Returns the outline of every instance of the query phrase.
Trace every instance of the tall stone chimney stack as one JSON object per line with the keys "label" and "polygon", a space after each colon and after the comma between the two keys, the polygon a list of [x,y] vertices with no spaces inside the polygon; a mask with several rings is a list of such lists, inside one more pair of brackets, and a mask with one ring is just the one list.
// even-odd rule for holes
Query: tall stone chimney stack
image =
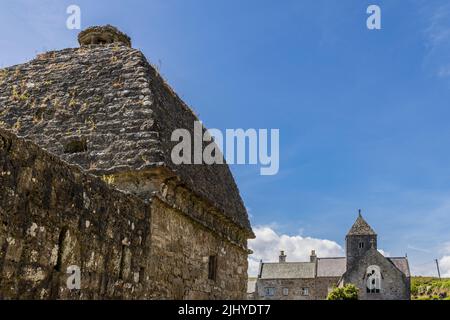
{"label": "tall stone chimney stack", "polygon": [[279,259],[279,263],[286,263],[286,257],[288,256],[286,256],[284,251],[281,251],[280,254]]}
{"label": "tall stone chimney stack", "polygon": [[317,261],[317,257],[316,252],[317,251],[313,250],[312,249],[310,257],[310,261],[311,263],[315,263]]}

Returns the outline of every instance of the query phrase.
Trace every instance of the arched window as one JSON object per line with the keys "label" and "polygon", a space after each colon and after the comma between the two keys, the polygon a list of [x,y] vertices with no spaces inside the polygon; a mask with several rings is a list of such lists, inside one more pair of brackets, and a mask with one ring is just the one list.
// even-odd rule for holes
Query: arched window
{"label": "arched window", "polygon": [[382,280],[380,268],[379,266],[374,265],[368,267],[366,273],[366,279],[367,293],[380,293],[381,289],[381,282]]}

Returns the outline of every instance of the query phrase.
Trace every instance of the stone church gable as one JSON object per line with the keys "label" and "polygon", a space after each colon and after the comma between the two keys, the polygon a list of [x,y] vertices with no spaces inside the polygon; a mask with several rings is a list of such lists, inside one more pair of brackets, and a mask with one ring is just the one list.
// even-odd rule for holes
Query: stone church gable
{"label": "stone church gable", "polygon": [[[363,256],[358,259],[358,263],[351,269],[347,270],[342,279],[342,283],[345,284],[350,283],[355,285],[360,289],[359,293],[360,299],[369,300],[385,300],[410,299],[409,286],[409,280],[404,273],[395,266],[391,261],[386,258],[376,249],[372,248],[366,252]],[[367,270],[372,266],[379,267],[381,275],[380,292],[367,292],[367,282],[369,281],[367,274],[372,270]]]}

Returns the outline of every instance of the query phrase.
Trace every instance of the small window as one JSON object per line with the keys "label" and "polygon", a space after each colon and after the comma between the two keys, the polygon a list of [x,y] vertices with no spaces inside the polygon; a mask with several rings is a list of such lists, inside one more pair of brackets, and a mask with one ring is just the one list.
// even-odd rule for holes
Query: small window
{"label": "small window", "polygon": [[303,296],[309,296],[309,288],[302,288],[301,292]]}
{"label": "small window", "polygon": [[74,139],[65,144],[64,149],[64,153],[69,154],[82,153],[87,151],[88,150],[87,146],[87,142],[86,139],[82,138],[83,139]]}
{"label": "small window", "polygon": [[364,247],[364,242],[359,242],[359,249],[363,249]]}
{"label": "small window", "polygon": [[289,288],[283,288],[283,294],[284,296],[288,296],[289,294]]}
{"label": "small window", "polygon": [[271,287],[267,287],[269,288],[265,288],[265,295],[268,296],[274,296],[275,294],[275,288]]}
{"label": "small window", "polygon": [[208,270],[208,279],[211,280],[216,281],[217,275],[217,256],[211,256],[209,257]]}

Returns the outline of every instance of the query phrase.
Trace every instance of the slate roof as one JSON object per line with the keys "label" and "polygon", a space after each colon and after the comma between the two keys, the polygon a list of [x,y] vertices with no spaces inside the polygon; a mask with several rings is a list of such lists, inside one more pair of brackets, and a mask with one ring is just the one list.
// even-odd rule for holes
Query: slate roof
{"label": "slate roof", "polygon": [[[262,263],[260,278],[263,279],[305,279],[317,277],[341,277],[346,271],[346,257],[334,257],[332,258],[317,258],[317,271],[316,268],[315,263],[305,262],[273,263]],[[408,259],[404,257],[394,257],[390,258],[386,258],[403,273],[408,277],[410,277],[410,273]]]}
{"label": "slate roof", "polygon": [[[0,70],[0,127],[7,128],[20,137],[25,137],[35,142],[41,147],[70,163],[77,164],[90,173],[101,175],[131,171],[151,170],[160,167],[168,168],[179,177],[184,184],[194,192],[209,201],[235,223],[252,232],[246,210],[228,165],[175,165],[171,160],[171,149],[178,143],[171,141],[172,132],[179,128],[187,129],[193,138],[193,127],[198,118],[192,111],[172,90],[149,63],[141,52],[119,43],[104,45],[92,45],[46,53],[27,63]],[[68,148],[73,142],[82,146],[82,152],[70,153]]]}
{"label": "slate roof", "polygon": [[365,221],[361,214],[360,213],[357,219],[349,231],[347,235],[376,235],[375,231],[371,228],[369,224]]}
{"label": "slate roof", "polygon": [[318,261],[317,270],[317,277],[340,277],[345,273],[346,269],[346,258],[344,257],[337,257],[335,258],[320,258],[316,261]]}
{"label": "slate roof", "polygon": [[296,279],[315,278],[315,263],[305,262],[290,262],[288,263],[263,263],[260,278],[265,279]]}
{"label": "slate roof", "polygon": [[389,258],[386,258],[391,262],[403,273],[404,273],[406,277],[410,277],[411,276],[410,272],[408,259],[405,257],[393,257]]}

